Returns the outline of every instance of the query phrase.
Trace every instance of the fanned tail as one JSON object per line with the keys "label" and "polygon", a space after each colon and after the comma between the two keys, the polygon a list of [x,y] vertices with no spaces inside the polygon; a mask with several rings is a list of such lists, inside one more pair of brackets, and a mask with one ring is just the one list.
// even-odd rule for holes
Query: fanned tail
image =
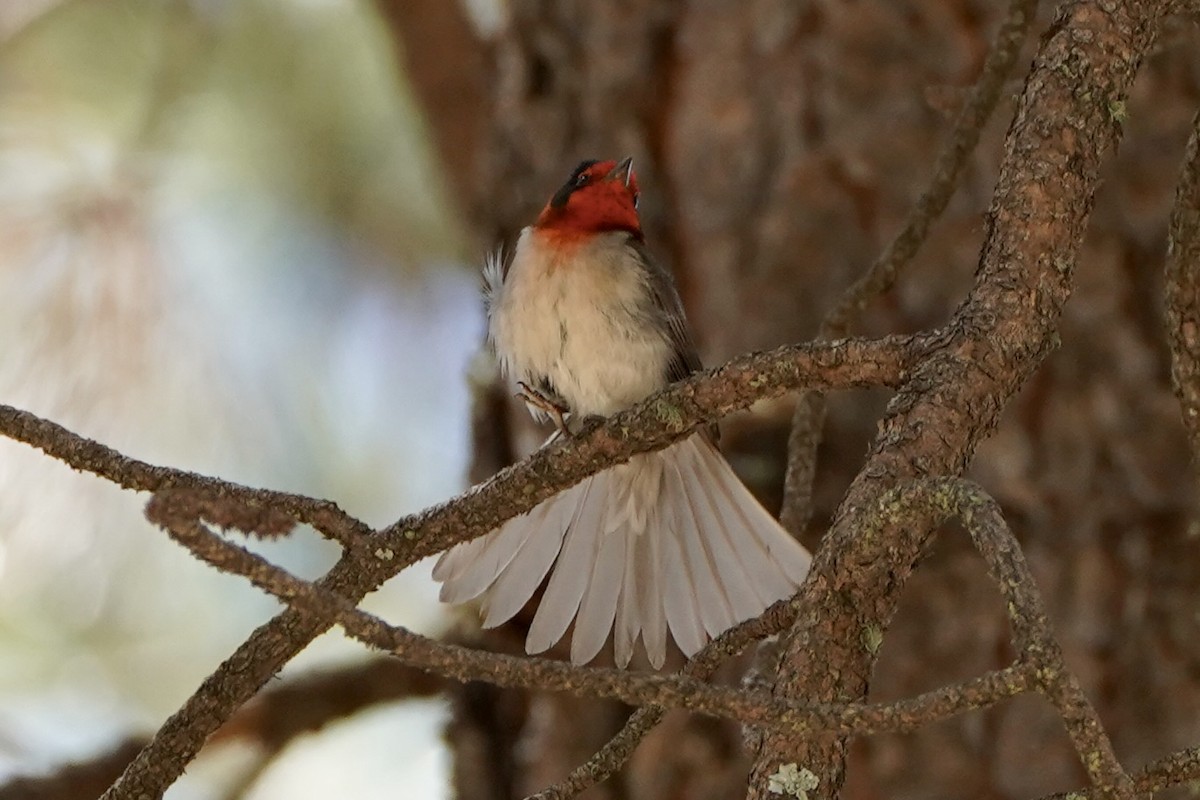
{"label": "fanned tail", "polygon": [[795,592],[807,573],[812,557],[757,502],[706,436],[697,435],[656,453],[635,456],[630,462],[596,474],[483,537],[454,547],[440,558],[432,575],[442,583],[441,600],[456,603],[478,598],[482,602],[485,628],[497,626],[517,614],[549,574],[545,592],[528,633],[526,651],[537,654],[554,645],[575,621],[570,657],[575,664],[592,660],[613,632],[616,663],[627,666],[639,637],[654,668],[665,663],[667,630],[685,655],[694,655],[708,640],[741,621],[757,616],[770,604]]}

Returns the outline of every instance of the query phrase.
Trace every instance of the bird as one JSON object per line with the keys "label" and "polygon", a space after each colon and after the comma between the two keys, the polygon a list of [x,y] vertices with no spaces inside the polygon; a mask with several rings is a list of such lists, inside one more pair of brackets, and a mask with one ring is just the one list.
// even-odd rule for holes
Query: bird
{"label": "bird", "polygon": [[[479,602],[483,628],[495,627],[517,615],[545,581],[545,588],[526,635],[526,653],[543,653],[561,640],[574,622],[569,658],[575,665],[593,661],[612,633],[615,664],[627,667],[640,640],[650,666],[657,670],[666,662],[668,634],[685,656],[693,656],[710,639],[796,592],[809,570],[811,555],[755,499],[720,453],[715,429],[702,429],[660,451],[638,455],[583,480],[479,538],[456,545],[441,556],[432,571],[444,603]],[[647,249],[639,215],[639,189],[631,159],[581,162],[519,237],[507,266],[499,253],[488,258],[484,270],[489,339],[503,373],[516,382],[530,412],[558,425],[550,440],[571,435],[571,421],[613,415],[703,368],[672,276]]]}

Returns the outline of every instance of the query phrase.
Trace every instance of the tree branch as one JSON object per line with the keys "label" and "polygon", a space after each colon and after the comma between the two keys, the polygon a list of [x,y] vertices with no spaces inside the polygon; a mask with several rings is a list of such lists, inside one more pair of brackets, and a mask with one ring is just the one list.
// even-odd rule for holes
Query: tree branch
{"label": "tree branch", "polygon": [[[844,702],[801,703],[757,688],[714,686],[695,680],[756,639],[782,629],[800,608],[801,596],[774,605],[761,617],[742,624],[715,640],[678,675],[580,668],[561,662],[476,651],[423,637],[357,609],[354,603],[323,585],[306,582],[212,532],[200,519],[212,514],[212,502],[196,488],[165,488],[155,493],[147,507],[147,517],[212,567],[241,576],[290,604],[301,619],[336,621],[354,638],[396,656],[407,666],[459,681],[483,680],[500,686],[532,688],[614,698],[647,707],[642,724],[652,724],[661,708],[676,707],[737,720],[745,724],[796,734],[830,733],[852,735],[914,730],[932,721],[986,706],[1031,690],[1044,694],[1057,708],[1092,783],[1101,796],[1132,797],[1133,784],[1118,763],[1098,718],[1066,666],[1025,561],[995,502],[975,486],[956,479],[932,479],[905,484],[883,494],[864,519],[859,535],[867,541],[881,538],[899,521],[923,519],[932,527],[956,515],[963,522],[1006,602],[1018,657],[1013,665],[958,684],[885,705]],[[629,742],[615,741],[612,752],[619,759]],[[1174,769],[1185,774],[1191,762],[1184,755]],[[543,797],[572,789],[553,787]],[[228,519],[244,518],[235,511],[224,511]],[[248,493],[247,503],[258,503],[258,494]]]}
{"label": "tree branch", "polygon": [[[254,633],[165,725],[105,798],[160,797],[211,734],[292,655],[336,620],[353,635],[421,669],[449,677],[618,698],[645,706],[589,766],[542,796],[562,797],[618,765],[666,707],[681,706],[767,728],[754,769],[751,792],[765,797],[769,777],[786,758],[818,774],[820,797],[837,793],[844,764],[844,740],[796,735],[830,731],[840,736],[911,728],[1026,691],[1039,691],[1056,706],[1098,797],[1127,797],[1150,781],[1196,773],[1196,751],[1180,752],[1132,780],[1124,773],[1090,703],[1064,664],[1023,559],[994,502],[969,485],[949,480],[902,484],[909,477],[960,474],[1019,386],[1053,348],[1059,314],[1072,288],[1073,264],[1091,207],[1102,156],[1119,137],[1120,107],[1139,60],[1152,42],[1158,17],[1170,3],[1129,4],[1069,2],[1043,42],[1010,133],[975,289],[947,328],[926,336],[787,347],[742,358],[675,386],[570,441],[545,449],[464,496],[374,532],[327,501],[255,489],[137,461],[27,413],[0,405],[0,432],[130,489],[155,492],[146,513],[186,546],[220,569],[240,574],[289,603],[290,608]],[[801,387],[824,389],[901,384],[868,462],[849,492],[801,595],[728,633],[673,676],[573,668],[559,662],[482,653],[417,636],[355,608],[364,594],[417,559],[487,531],[586,476],[640,453],[665,446],[725,413]],[[889,705],[861,703],[876,648],[863,646],[865,633],[877,643],[891,620],[900,591],[932,529],[950,514],[959,514],[1008,602],[1019,657],[1014,664],[963,683]],[[1176,388],[1196,453],[1200,407],[1196,306],[1198,130],[1192,137],[1172,219],[1167,298]],[[296,522],[309,523],[348,548],[342,559],[319,583],[304,582],[213,533],[201,520],[266,536],[284,533]],[[794,634],[773,691],[713,686],[703,682],[727,655],[794,621]],[[887,284],[911,254],[883,267],[887,251],[857,286]],[[938,210],[922,223],[914,223],[914,252]]]}
{"label": "tree branch", "polygon": [[[690,676],[575,666],[565,662],[479,651],[430,639],[362,611],[343,598],[295,576],[214,533],[199,521],[190,494],[167,490],[154,495],[147,507],[147,516],[199,558],[222,571],[244,576],[255,586],[312,615],[336,620],[351,637],[399,658],[404,664],[459,681],[483,681],[506,687],[534,688],[618,699],[631,704],[677,708],[795,731],[858,734],[914,730],[928,722],[992,704],[1047,682],[1043,674],[1057,652],[1019,550],[991,501],[971,487],[960,488],[954,483],[932,482],[930,492],[917,485],[910,494],[890,493],[879,506],[881,518],[902,504],[962,498],[964,523],[981,528],[976,540],[986,544],[985,554],[1012,610],[1019,649],[1036,659],[910,699],[887,704],[810,704],[772,697],[766,692],[705,684]],[[760,618],[741,624],[709,645],[696,672],[739,652],[750,641],[780,627],[790,616],[781,602]]]}
{"label": "tree branch", "polygon": [[[445,682],[435,676],[406,666],[396,659],[383,657],[304,674],[266,689],[247,704],[213,735],[209,743],[249,740],[261,750],[260,762],[264,765],[298,736],[315,731],[336,720],[349,717],[368,707],[378,704],[434,695],[445,689]],[[118,746],[83,761],[61,765],[47,775],[17,777],[0,786],[0,800],[75,800],[98,797],[121,773],[146,744],[145,739],[129,739]]]}
{"label": "tree branch", "polygon": [[[979,141],[981,132],[993,113],[1037,12],[1038,0],[1011,0],[1005,17],[996,34],[980,74],[936,160],[932,178],[907,217],[901,229],[863,275],[844,292],[836,305],[824,316],[817,339],[833,339],[846,336],[869,302],[890,290],[901,268],[912,260],[926,240],[932,226],[944,212]],[[812,490],[816,472],[817,454],[826,415],[826,400],[823,394],[808,389],[799,394],[789,436],[788,455],[780,520],[797,537],[807,526],[812,514]]]}
{"label": "tree branch", "polygon": [[[109,447],[77,434],[54,422],[0,403],[0,434],[39,449],[79,471],[91,473],[126,489],[153,492],[174,488],[202,491],[205,497],[214,505],[227,501],[240,510],[239,524],[230,526],[249,532],[266,530],[277,534],[281,525],[291,526],[287,519],[310,525],[328,537],[344,545],[370,535],[370,527],[348,515],[332,502],[284,492],[253,488],[183,470],[155,465],[127,456]],[[251,522],[253,510],[261,513],[260,522]]]}
{"label": "tree branch", "polygon": [[[859,535],[874,500],[900,480],[924,475],[961,475],[981,438],[992,431],[1009,399],[1054,347],[1059,316],[1072,287],[1072,270],[1090,212],[1103,156],[1120,137],[1118,109],[1154,36],[1165,3],[1067,3],[1042,43],[1009,133],[975,286],[945,333],[947,338],[911,374],[909,382],[890,403],[868,462],[852,484],[801,593],[801,610],[776,683],[776,696],[851,701],[864,696],[875,655],[861,647],[861,630],[887,630],[901,591],[928,535],[927,519],[897,519],[876,537]],[[819,778],[818,798],[834,798],[844,778],[845,739],[807,738],[771,734],[757,750],[751,780],[751,798],[766,800],[771,777],[783,763],[802,764]]]}
{"label": "tree branch", "polygon": [[919,359],[929,337],[924,335],[786,345],[767,352],[747,355],[681,381],[570,439],[543,448],[515,466],[502,471],[481,487],[451,501],[394,523],[370,543],[377,553],[383,548],[407,565],[459,542],[486,534],[505,521],[601,469],[624,462],[634,455],[664,448],[702,426],[759,401],[780,396],[801,387],[860,388],[896,385]]}
{"label": "tree branch", "polygon": [[[1191,784],[1200,779],[1200,748],[1193,748],[1180,751],[1146,765],[1133,776],[1134,789],[1140,793],[1155,793],[1174,787]],[[1058,793],[1044,797],[1040,800],[1089,800],[1100,795],[1092,790],[1084,789],[1070,792]]]}
{"label": "tree branch", "polygon": [[1181,409],[1183,422],[1189,438],[1194,468],[1200,469],[1200,113],[1196,114],[1181,171],[1169,225],[1168,252],[1166,263],[1165,296],[1167,337],[1171,355],[1172,384]]}
{"label": "tree branch", "polygon": [[[620,731],[589,759],[570,773],[564,780],[531,796],[526,800],[566,800],[614,774],[628,759],[646,734],[660,722],[667,709],[658,705],[647,705],[639,708],[632,714]],[[702,680],[710,678],[726,658],[731,657],[750,643],[778,633],[791,624],[796,614],[789,601],[782,600],[774,604],[758,617],[741,624],[721,635],[685,664],[681,671],[682,675]]]}
{"label": "tree branch", "polygon": [[936,160],[930,182],[909,214],[901,230],[862,276],[848,288],[822,322],[820,338],[825,339],[844,337],[869,303],[891,289],[901,268],[911,261],[925,241],[933,224],[940,218],[956,190],[964,170],[979,141],[983,129],[994,111],[1037,12],[1038,0],[1011,0],[1004,19],[998,29],[979,77],[959,114],[944,146]]}
{"label": "tree branch", "polygon": [[[836,703],[800,703],[754,688],[737,689],[705,684],[694,679],[755,639],[781,628],[791,616],[796,600],[776,604],[763,615],[724,634],[686,667],[691,674],[672,675],[574,667],[566,663],[483,652],[430,640],[359,610],[343,598],[296,577],[210,531],[197,517],[203,510],[190,491],[168,490],[155,494],[147,508],[147,516],[209,565],[248,578],[254,585],[311,614],[336,619],[351,637],[396,656],[410,666],[459,681],[481,680],[501,686],[530,688],[616,698],[633,704],[650,705],[644,719],[651,723],[661,707],[677,707],[794,733],[836,733],[844,735],[914,730],[933,721],[987,706],[1030,690],[1045,694],[1059,712],[1093,786],[1103,796],[1133,797],[1134,784],[1118,763],[1097,716],[1067,668],[1019,546],[994,501],[973,484],[953,479],[930,479],[907,484],[883,494],[865,523],[864,538],[878,537],[893,521],[925,515],[933,527],[953,517],[961,520],[1005,599],[1018,658],[1012,666],[913,698],[886,704]],[[1172,762],[1173,774],[1188,774],[1192,761],[1185,754]],[[558,797],[574,788],[570,785],[550,788],[542,797]],[[622,743],[618,739],[613,752],[620,758]]]}
{"label": "tree branch", "polygon": [[[545,449],[455,501],[403,519],[383,531],[372,534],[333,505],[281,493],[268,493],[131,459],[26,412],[0,405],[0,433],[40,448],[69,465],[137,490],[176,489],[197,494],[208,507],[200,516],[232,520],[238,504],[270,506],[313,525],[348,545],[346,553],[316,585],[354,604],[406,566],[458,541],[481,535],[565,487],[637,453],[664,447],[700,426],[766,396],[775,396],[810,384],[826,389],[898,384],[923,353],[926,337],[916,336],[787,346],[765,353],[747,355],[667,389],[560,446]],[[102,800],[122,800],[161,795],[178,777],[206,739],[303,647],[331,625],[333,620],[290,608],[256,630],[164,724]]]}

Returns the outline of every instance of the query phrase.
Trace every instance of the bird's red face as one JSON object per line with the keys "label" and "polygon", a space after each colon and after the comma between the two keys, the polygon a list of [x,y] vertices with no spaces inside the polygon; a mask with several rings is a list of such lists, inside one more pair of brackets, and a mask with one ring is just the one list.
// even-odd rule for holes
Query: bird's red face
{"label": "bird's red face", "polygon": [[604,232],[623,230],[641,238],[640,222],[637,209],[639,189],[632,168],[632,158],[619,161],[585,161],[577,167],[568,180],[555,194],[542,211],[535,224],[536,229],[569,240]]}

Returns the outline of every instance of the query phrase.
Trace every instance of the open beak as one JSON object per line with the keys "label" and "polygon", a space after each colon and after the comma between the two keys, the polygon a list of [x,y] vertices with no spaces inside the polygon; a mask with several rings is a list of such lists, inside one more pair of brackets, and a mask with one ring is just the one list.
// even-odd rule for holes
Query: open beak
{"label": "open beak", "polygon": [[632,173],[632,165],[633,161],[632,157],[626,157],[617,164],[606,176],[605,180],[621,180],[625,186],[629,185]]}

